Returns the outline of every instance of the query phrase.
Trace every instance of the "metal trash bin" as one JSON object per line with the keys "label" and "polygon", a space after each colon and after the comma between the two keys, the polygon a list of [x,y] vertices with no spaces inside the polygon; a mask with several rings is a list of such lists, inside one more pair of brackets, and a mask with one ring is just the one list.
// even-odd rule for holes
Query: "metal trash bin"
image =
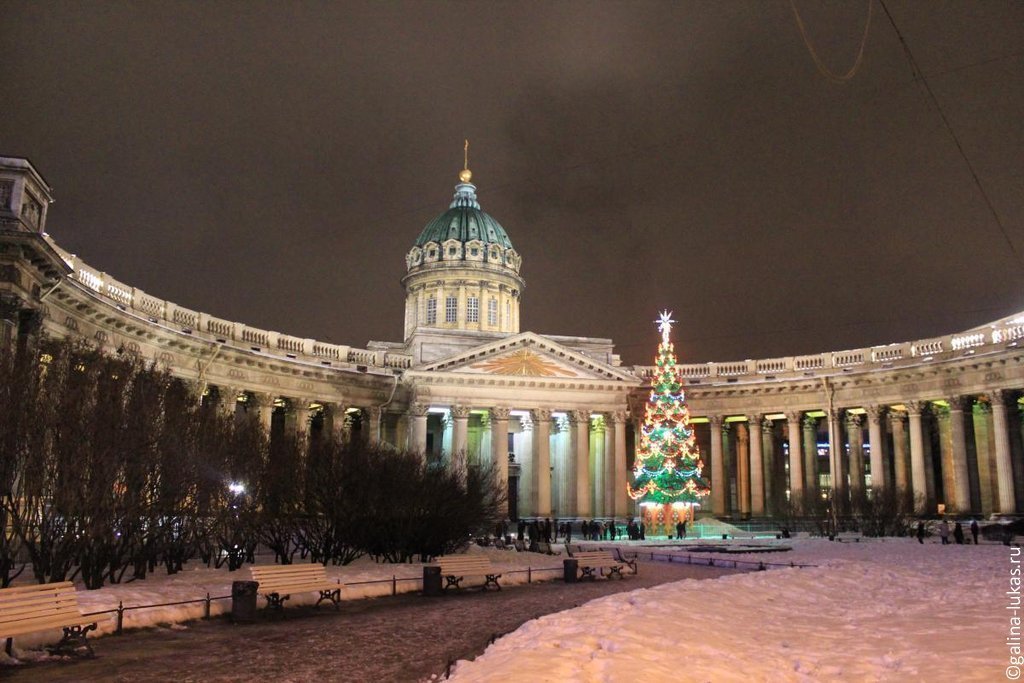
{"label": "metal trash bin", "polygon": [[423,566],[423,595],[433,597],[442,596],[441,570],[441,566]]}
{"label": "metal trash bin", "polygon": [[578,580],[578,560],[576,559],[567,558],[563,560],[563,577],[565,583],[576,583]]}
{"label": "metal trash bin", "polygon": [[233,623],[253,623],[256,618],[258,582],[254,581],[240,581],[233,581],[231,596],[232,600],[231,609],[231,615]]}

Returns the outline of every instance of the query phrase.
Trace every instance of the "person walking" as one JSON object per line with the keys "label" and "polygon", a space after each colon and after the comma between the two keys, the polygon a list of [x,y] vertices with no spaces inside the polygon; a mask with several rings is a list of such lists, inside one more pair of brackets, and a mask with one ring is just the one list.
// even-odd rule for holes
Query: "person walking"
{"label": "person walking", "polygon": [[687,537],[687,521],[685,520],[681,522],[681,538],[684,539]]}
{"label": "person walking", "polygon": [[964,532],[961,524],[958,520],[955,524],[953,532],[954,539],[957,544],[962,545],[964,542]]}
{"label": "person walking", "polygon": [[976,519],[971,521],[970,529],[975,545],[978,545],[979,531],[979,526]]}
{"label": "person walking", "polygon": [[925,535],[925,526],[923,521],[919,521],[916,532],[916,536],[920,544],[923,544],[923,540]]}
{"label": "person walking", "polygon": [[939,525],[939,533],[941,540],[941,544],[945,545],[949,544],[949,537],[950,529],[947,521],[944,518]]}
{"label": "person walking", "polygon": [[644,541],[645,539],[645,525],[643,521],[641,521],[639,525],[639,540]]}

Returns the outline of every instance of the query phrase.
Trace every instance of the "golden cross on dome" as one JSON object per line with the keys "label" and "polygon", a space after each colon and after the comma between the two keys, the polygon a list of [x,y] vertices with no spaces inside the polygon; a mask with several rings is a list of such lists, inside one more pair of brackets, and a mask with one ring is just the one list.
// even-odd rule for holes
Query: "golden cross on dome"
{"label": "golden cross on dome", "polygon": [[668,343],[671,330],[672,324],[676,322],[675,320],[671,319],[672,313],[666,310],[661,312],[659,319],[655,321],[658,325],[658,327],[662,334],[663,343]]}
{"label": "golden cross on dome", "polygon": [[469,143],[467,138],[464,142],[464,168],[459,174],[460,181],[464,183],[469,183],[472,178],[472,173],[468,167],[468,151]]}

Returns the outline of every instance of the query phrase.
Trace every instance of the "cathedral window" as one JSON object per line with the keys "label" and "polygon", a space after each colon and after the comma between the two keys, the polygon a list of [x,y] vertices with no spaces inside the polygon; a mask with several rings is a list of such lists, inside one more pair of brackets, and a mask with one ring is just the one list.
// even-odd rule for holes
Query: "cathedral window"
{"label": "cathedral window", "polygon": [[437,299],[432,296],[427,301],[426,318],[426,322],[429,326],[437,323]]}
{"label": "cathedral window", "polygon": [[479,299],[476,297],[469,297],[467,303],[467,322],[471,322],[474,323],[479,322]]}
{"label": "cathedral window", "polygon": [[488,300],[488,324],[493,327],[493,326],[497,326],[497,318],[498,310],[497,301],[494,297]]}
{"label": "cathedral window", "polygon": [[457,319],[457,298],[454,296],[448,296],[446,299],[446,317],[445,319],[447,323],[454,323]]}

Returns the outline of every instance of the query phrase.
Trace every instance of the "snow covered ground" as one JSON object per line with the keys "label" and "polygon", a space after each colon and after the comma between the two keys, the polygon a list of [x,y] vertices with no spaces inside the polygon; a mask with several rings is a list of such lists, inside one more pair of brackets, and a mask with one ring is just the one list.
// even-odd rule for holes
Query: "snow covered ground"
{"label": "snow covered ground", "polygon": [[[713,581],[684,581],[602,598],[571,610],[542,617],[501,638],[475,660],[459,662],[451,679],[457,681],[770,681],[867,680],[992,681],[1014,676],[1007,639],[1010,632],[1011,578],[1013,549],[999,545],[963,546],[895,539],[837,543],[821,539],[794,539],[780,542],[793,547],[793,552],[728,556],[740,559],[781,560],[817,564],[817,568],[779,569],[726,576]],[[698,552],[694,544],[677,548],[678,552]]]}

